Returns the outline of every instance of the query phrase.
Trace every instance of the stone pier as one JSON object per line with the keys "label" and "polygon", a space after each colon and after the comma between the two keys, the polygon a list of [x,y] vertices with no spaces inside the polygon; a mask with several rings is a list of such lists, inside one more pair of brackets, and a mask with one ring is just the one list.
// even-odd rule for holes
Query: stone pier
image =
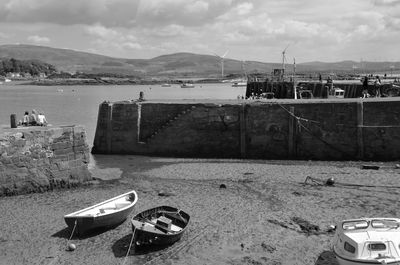
{"label": "stone pier", "polygon": [[81,126],[44,127],[31,126],[0,130],[0,196],[14,195],[35,192],[42,192],[56,188],[66,188],[82,184],[92,179],[88,169],[89,157],[89,149],[86,139],[86,130]]}
{"label": "stone pier", "polygon": [[187,100],[165,102],[143,101],[104,102],[100,104],[95,138],[92,153],[103,154],[133,154],[180,157],[271,159],[334,160],[357,160],[392,161],[400,159],[400,101],[398,97],[391,98],[355,99],[324,99],[292,100],[288,99],[254,100],[238,100],[220,101],[216,100],[192,101]]}

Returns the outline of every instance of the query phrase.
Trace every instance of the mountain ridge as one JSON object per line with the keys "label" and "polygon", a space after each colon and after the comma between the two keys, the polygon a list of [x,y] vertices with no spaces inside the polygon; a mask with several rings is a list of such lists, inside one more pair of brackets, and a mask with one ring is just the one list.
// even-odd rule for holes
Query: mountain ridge
{"label": "mountain ridge", "polygon": [[[136,59],[118,58],[97,54],[69,49],[41,46],[26,44],[6,44],[0,46],[0,57],[4,58],[9,57],[21,60],[39,60],[54,65],[59,71],[72,72],[101,73],[115,73],[128,75],[145,76],[196,76],[221,77],[221,59],[214,55],[200,54],[185,52],[181,52],[157,56],[149,59]],[[335,62],[327,62],[317,61],[301,63],[296,64],[296,73],[302,73],[340,72],[353,73],[384,71],[389,72],[400,68],[400,62],[357,62],[349,60]],[[243,61],[226,58],[224,60],[224,75],[242,75],[252,73],[271,73],[273,69],[282,67],[281,63],[250,61]],[[287,72],[293,72],[293,65],[286,65]]]}

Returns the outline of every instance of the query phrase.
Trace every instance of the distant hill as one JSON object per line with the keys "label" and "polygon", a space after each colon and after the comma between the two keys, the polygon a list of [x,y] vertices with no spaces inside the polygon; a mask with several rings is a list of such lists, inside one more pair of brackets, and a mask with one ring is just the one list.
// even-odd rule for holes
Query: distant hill
{"label": "distant hill", "polygon": [[[112,73],[124,75],[144,76],[195,77],[221,77],[221,60],[215,56],[189,53],[179,53],[159,56],[151,59],[130,59],[116,58],[95,54],[65,49],[19,44],[21,45],[0,45],[0,58],[14,58],[20,60],[39,60],[55,66],[60,71],[70,72],[101,73]],[[400,71],[400,62],[365,62],[344,61],[335,63],[315,62],[301,63],[296,65],[296,73],[320,73],[339,72],[343,73],[362,72],[389,72],[395,70]],[[266,63],[254,61],[246,61],[244,62],[227,58],[224,61],[224,71],[225,75],[241,75],[245,73],[271,73],[273,69],[282,67],[279,63]],[[293,72],[293,65],[287,65],[287,72]]]}

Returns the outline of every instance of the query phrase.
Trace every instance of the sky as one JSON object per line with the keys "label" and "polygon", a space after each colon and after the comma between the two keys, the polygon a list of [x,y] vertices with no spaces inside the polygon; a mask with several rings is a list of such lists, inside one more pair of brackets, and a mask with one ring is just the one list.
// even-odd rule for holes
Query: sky
{"label": "sky", "polygon": [[400,0],[161,0],[0,0],[0,44],[29,44],[70,49],[121,58],[144,59],[180,52],[188,52],[200,54],[221,55],[226,53],[226,58],[267,62],[281,62],[283,50],[287,63],[316,61],[333,62],[345,60],[362,61],[400,61]]}

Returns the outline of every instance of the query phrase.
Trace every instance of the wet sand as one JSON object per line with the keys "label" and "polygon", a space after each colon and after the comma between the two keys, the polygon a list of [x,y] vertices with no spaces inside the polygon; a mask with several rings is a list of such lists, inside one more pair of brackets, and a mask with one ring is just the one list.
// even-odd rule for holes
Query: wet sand
{"label": "wet sand", "polygon": [[[333,234],[326,231],[329,226],[343,219],[373,216],[391,217],[400,215],[398,199],[400,191],[400,169],[395,168],[395,163],[373,163],[382,167],[378,170],[363,170],[360,165],[372,163],[352,162],[274,161],[213,160],[158,158],[131,156],[95,156],[96,166],[91,169],[94,177],[101,179],[89,186],[40,194],[33,194],[0,198],[0,264],[186,264],[283,264],[307,264],[332,265],[337,264],[331,251]],[[65,251],[70,233],[63,219],[64,215],[128,191],[132,189],[137,191],[139,199],[132,216],[140,211],[159,205],[171,205],[182,209],[191,215],[191,223],[181,240],[169,247],[156,249],[133,249],[127,254],[132,232],[129,220],[111,230],[100,230],[83,237],[75,237],[69,242],[75,244],[77,248],[74,252]],[[307,175],[324,181],[333,176],[336,182],[336,186],[303,185]],[[315,230],[309,231],[301,227],[304,223]],[[361,186],[351,186],[343,184],[357,184]],[[219,188],[222,183],[227,188]]]}

